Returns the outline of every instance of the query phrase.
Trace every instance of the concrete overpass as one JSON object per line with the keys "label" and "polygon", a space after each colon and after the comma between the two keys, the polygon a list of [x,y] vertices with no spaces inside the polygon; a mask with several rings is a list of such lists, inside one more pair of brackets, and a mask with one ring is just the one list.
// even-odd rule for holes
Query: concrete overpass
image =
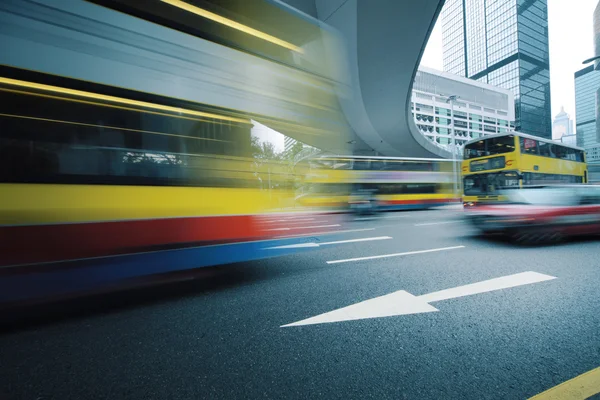
{"label": "concrete overpass", "polygon": [[445,157],[449,154],[428,141],[418,132],[410,113],[410,89],[421,55],[444,0],[399,1],[395,0],[290,0],[230,1],[238,9],[225,11],[248,17],[249,24],[255,23],[299,43],[296,50],[269,47],[259,40],[251,41],[246,34],[226,33],[205,23],[198,31],[198,16],[175,9],[165,0],[155,0],[142,3],[132,0],[5,0],[0,5],[0,65],[89,81],[199,103],[224,110],[228,113],[255,119],[305,143],[338,153],[373,154],[396,156]]}
{"label": "concrete overpass", "polygon": [[283,0],[288,4],[326,23],[340,33],[346,48],[351,96],[339,95],[340,103],[350,126],[367,145],[380,154],[393,156],[438,157],[451,158],[450,153],[436,146],[419,133],[410,110],[410,99],[413,80],[425,47],[445,0],[400,1],[396,0]]}

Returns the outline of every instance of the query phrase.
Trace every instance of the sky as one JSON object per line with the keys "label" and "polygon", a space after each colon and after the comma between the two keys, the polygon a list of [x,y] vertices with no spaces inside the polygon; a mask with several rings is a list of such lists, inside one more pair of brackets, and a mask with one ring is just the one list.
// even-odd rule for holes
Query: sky
{"label": "sky", "polygon": [[[575,118],[574,73],[583,68],[582,61],[593,56],[593,12],[599,0],[548,0],[549,41],[552,117],[557,115],[562,105],[573,120]],[[443,71],[441,18],[437,21],[420,64]]]}
{"label": "sky", "polygon": [[265,142],[269,142],[273,144],[274,150],[277,152],[282,152],[284,149],[284,142],[285,136],[282,134],[264,125],[252,120],[253,126],[251,131],[251,135],[258,137],[261,141]]}

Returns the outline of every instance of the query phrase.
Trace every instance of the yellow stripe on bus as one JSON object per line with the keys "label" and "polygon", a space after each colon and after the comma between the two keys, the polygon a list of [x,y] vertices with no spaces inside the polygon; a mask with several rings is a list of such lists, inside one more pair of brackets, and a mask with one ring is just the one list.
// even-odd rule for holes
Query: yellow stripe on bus
{"label": "yellow stripe on bus", "polygon": [[261,213],[280,207],[293,196],[290,192],[239,188],[185,187],[116,186],[104,185],[15,184],[0,184],[0,225],[67,223],[94,221],[104,221],[218,215],[239,215]]}

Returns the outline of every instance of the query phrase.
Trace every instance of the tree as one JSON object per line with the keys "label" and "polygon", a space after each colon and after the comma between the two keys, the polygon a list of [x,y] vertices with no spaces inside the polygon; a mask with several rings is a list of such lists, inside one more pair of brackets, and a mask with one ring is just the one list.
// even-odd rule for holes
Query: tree
{"label": "tree", "polygon": [[251,149],[253,158],[264,161],[269,160],[281,160],[282,154],[276,152],[274,147],[272,143],[268,142],[264,142],[255,136],[251,136]]}

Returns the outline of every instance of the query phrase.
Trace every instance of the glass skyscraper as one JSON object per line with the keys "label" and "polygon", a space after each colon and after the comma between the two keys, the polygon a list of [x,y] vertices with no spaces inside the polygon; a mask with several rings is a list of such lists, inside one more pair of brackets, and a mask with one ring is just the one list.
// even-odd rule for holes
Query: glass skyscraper
{"label": "glass skyscraper", "polygon": [[588,148],[599,144],[596,128],[596,93],[600,87],[600,71],[594,70],[594,65],[589,66],[574,73],[575,85],[576,127],[577,145],[581,147]]}
{"label": "glass skyscraper", "polygon": [[547,0],[447,0],[442,12],[443,53],[445,71],[511,90],[515,96],[515,130],[552,139],[547,11]]}

